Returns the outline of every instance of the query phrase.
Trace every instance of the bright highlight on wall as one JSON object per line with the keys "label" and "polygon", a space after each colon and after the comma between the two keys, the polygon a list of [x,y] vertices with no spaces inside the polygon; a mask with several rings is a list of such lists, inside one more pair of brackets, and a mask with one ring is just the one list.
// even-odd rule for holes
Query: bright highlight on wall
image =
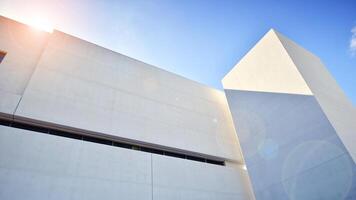
{"label": "bright highlight on wall", "polygon": [[53,30],[53,25],[47,20],[43,18],[39,17],[33,17],[23,22],[25,23],[36,29],[44,31],[49,32],[51,33]]}
{"label": "bright highlight on wall", "polygon": [[[37,31],[44,31],[50,33],[52,33],[54,28],[54,26],[49,17],[44,15],[32,14],[31,13],[27,15],[25,16],[27,17],[15,17],[17,16],[11,13],[7,13],[6,16],[21,23],[25,24]],[[38,11],[35,13],[42,13],[42,11]]]}

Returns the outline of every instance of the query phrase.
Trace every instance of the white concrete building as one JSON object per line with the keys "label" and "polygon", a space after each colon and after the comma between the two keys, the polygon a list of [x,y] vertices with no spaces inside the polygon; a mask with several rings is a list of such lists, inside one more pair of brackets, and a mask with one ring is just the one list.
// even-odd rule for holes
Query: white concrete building
{"label": "white concrete building", "polygon": [[250,199],[356,199],[355,161],[356,157],[356,111],[318,59],[289,40],[272,30],[223,78],[224,91],[219,91],[56,30],[52,33],[35,31],[27,26],[0,16],[0,199],[137,199],[142,200],[199,199],[203,200]]}

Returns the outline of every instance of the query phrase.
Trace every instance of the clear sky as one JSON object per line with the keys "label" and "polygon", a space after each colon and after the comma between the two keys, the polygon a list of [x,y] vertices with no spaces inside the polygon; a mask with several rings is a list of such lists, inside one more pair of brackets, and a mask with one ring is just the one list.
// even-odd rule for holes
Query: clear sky
{"label": "clear sky", "polygon": [[163,0],[129,0],[125,1],[111,0],[0,0],[0,14],[24,22],[38,20],[51,24],[57,29],[95,43],[121,53],[213,87],[221,89],[221,79],[237,62],[269,29],[273,28],[295,41],[321,58],[329,70],[356,106],[356,0],[345,1],[341,0],[295,0],[291,1],[265,0],[256,1],[252,0],[239,1],[209,0],[179,0],[175,1]]}

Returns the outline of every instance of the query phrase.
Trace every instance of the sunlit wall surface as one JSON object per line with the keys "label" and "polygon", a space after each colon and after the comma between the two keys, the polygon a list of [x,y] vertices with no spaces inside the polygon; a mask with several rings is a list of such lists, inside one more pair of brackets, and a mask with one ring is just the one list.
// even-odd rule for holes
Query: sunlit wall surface
{"label": "sunlit wall surface", "polygon": [[0,200],[25,199],[133,199],[165,200],[170,199],[214,199],[218,200],[253,199],[248,176],[244,166],[227,101],[223,92],[203,85],[64,33],[55,30],[51,33],[41,31],[0,16],[0,50],[4,56],[0,64]]}
{"label": "sunlit wall surface", "polygon": [[0,16],[0,51],[6,53],[1,62],[0,69],[0,115],[11,115],[14,111],[35,69],[35,67],[41,55],[49,35],[45,32],[32,29],[29,27],[7,19]]}
{"label": "sunlit wall surface", "polygon": [[223,83],[244,157],[251,180],[256,198],[261,200],[272,199],[356,199],[356,169],[355,165],[356,113],[354,108],[321,63],[319,59],[275,31],[271,29],[256,45],[223,79]]}

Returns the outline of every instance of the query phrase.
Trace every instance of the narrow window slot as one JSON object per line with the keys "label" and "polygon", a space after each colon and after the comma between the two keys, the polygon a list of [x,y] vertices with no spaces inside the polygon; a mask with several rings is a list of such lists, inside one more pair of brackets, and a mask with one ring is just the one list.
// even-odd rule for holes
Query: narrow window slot
{"label": "narrow window slot", "polygon": [[132,145],[124,143],[116,142],[115,143],[114,141],[113,146],[129,149],[132,149]]}
{"label": "narrow window slot", "polygon": [[181,154],[170,152],[165,152],[165,154],[163,155],[174,157],[185,159],[187,157],[183,154]]}
{"label": "narrow window slot", "polygon": [[10,126],[11,125],[11,121],[10,123],[9,121],[0,119],[0,125],[6,126]]}
{"label": "narrow window slot", "polygon": [[64,131],[54,130],[50,130],[49,134],[59,136],[73,139],[82,140],[82,136],[77,134],[69,133]]}
{"label": "narrow window slot", "polygon": [[192,160],[202,162],[206,162],[206,160],[207,159],[193,156],[187,156],[187,158],[185,159]]}
{"label": "narrow window slot", "polygon": [[22,129],[28,130],[31,131],[39,132],[43,133],[47,133],[50,131],[46,128],[39,127],[31,125],[30,125],[19,123],[14,122],[14,123],[11,124],[11,127]]}
{"label": "narrow window slot", "polygon": [[43,133],[57,136],[86,141],[106,145],[115,146],[121,148],[132,149],[130,150],[140,151],[167,156],[174,157],[182,159],[192,160],[216,165],[220,165],[224,166],[225,165],[224,161],[213,160],[204,158],[203,157],[193,156],[187,155],[182,153],[178,153],[151,148],[138,145],[134,145],[121,142],[115,141],[108,139],[98,138],[100,137],[82,135],[77,133],[62,131],[55,129],[43,127],[38,125],[34,125],[20,122],[15,122],[9,119],[0,119],[0,125],[2,125],[20,129]]}
{"label": "narrow window slot", "polygon": [[224,161],[218,161],[207,159],[207,163],[211,164],[220,165],[224,166],[225,165]]}
{"label": "narrow window slot", "polygon": [[96,143],[110,145],[112,145],[112,141],[105,139],[92,137],[90,136],[83,136],[83,140],[86,141]]}

